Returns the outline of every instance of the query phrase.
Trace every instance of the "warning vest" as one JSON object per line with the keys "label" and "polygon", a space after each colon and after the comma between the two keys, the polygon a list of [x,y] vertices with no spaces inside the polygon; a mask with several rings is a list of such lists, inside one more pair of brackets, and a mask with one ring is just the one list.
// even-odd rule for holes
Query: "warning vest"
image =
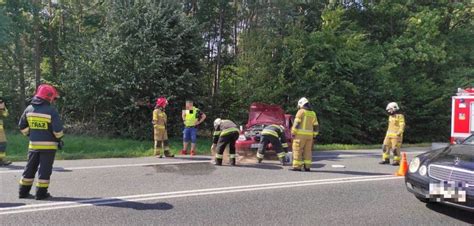
{"label": "warning vest", "polygon": [[199,109],[195,107],[194,106],[192,110],[185,110],[185,118],[184,123],[186,127],[194,127],[198,120],[198,115]]}

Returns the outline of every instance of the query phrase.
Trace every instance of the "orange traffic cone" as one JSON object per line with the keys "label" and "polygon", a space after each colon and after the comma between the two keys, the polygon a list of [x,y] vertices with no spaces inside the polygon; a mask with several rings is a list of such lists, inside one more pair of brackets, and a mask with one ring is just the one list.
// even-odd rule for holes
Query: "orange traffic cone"
{"label": "orange traffic cone", "polygon": [[402,156],[401,163],[399,169],[397,173],[394,174],[397,176],[405,176],[407,172],[408,168],[408,165],[406,157],[406,153],[404,152],[403,151]]}

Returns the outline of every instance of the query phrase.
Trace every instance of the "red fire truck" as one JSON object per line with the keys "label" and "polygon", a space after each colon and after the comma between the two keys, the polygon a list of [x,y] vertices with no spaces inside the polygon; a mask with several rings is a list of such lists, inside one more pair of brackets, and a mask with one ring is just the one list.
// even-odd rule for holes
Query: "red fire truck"
{"label": "red fire truck", "polygon": [[451,143],[455,143],[461,141],[470,135],[474,133],[474,88],[468,88],[464,89],[458,88],[457,95],[452,97],[452,111],[451,134]]}

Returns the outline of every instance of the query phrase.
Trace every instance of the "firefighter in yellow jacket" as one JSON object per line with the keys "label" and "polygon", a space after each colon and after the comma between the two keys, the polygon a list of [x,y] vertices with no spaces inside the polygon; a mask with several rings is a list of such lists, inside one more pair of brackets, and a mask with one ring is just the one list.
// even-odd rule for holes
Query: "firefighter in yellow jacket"
{"label": "firefighter in yellow jacket", "polygon": [[2,96],[0,92],[0,166],[6,166],[11,164],[11,161],[4,160],[4,159],[6,156],[6,152],[7,142],[2,119],[3,117],[7,117],[9,114],[4,102],[4,101]]}
{"label": "firefighter in yellow jacket", "polygon": [[383,144],[383,153],[382,157],[383,159],[379,164],[390,164],[390,152],[393,152],[394,158],[393,156],[393,161],[392,165],[398,166],[401,160],[400,151],[402,143],[405,126],[405,120],[404,115],[400,113],[400,109],[397,103],[392,102],[387,105],[386,110],[388,112],[389,116],[388,128]]}
{"label": "firefighter in yellow jacket", "polygon": [[163,152],[166,157],[174,157],[174,155],[170,153],[166,124],[167,122],[167,116],[165,112],[165,109],[168,103],[167,99],[165,97],[161,97],[157,99],[153,113],[153,121],[152,121],[154,128],[154,155],[158,158],[163,158]]}
{"label": "firefighter in yellow jacket", "polygon": [[316,114],[315,112],[311,110],[311,107],[307,98],[303,97],[298,102],[298,107],[299,109],[295,117],[295,121],[291,130],[291,131],[294,136],[292,148],[293,150],[293,167],[289,170],[297,171],[301,171],[303,166],[305,171],[310,171],[312,163],[312,151],[314,143],[314,139],[319,133],[319,126]]}

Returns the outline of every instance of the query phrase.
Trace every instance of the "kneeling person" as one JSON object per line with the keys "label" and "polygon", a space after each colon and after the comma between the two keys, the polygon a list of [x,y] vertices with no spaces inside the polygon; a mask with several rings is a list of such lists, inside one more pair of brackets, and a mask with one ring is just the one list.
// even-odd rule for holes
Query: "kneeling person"
{"label": "kneeling person", "polygon": [[212,149],[217,146],[217,152],[215,158],[215,165],[222,165],[223,158],[223,154],[228,144],[229,146],[229,160],[231,165],[236,165],[236,160],[235,155],[236,151],[235,144],[239,136],[239,132],[238,128],[236,124],[230,120],[224,120],[217,118],[214,122],[214,126],[215,130],[213,134],[213,145]]}
{"label": "kneeling person", "polygon": [[284,134],[285,128],[280,125],[270,125],[263,128],[262,135],[259,147],[258,146],[257,157],[258,163],[261,163],[263,161],[265,149],[269,143],[270,143],[277,154],[279,160],[282,165],[286,164],[285,163],[285,157],[288,150],[288,145],[286,141],[285,132]]}

